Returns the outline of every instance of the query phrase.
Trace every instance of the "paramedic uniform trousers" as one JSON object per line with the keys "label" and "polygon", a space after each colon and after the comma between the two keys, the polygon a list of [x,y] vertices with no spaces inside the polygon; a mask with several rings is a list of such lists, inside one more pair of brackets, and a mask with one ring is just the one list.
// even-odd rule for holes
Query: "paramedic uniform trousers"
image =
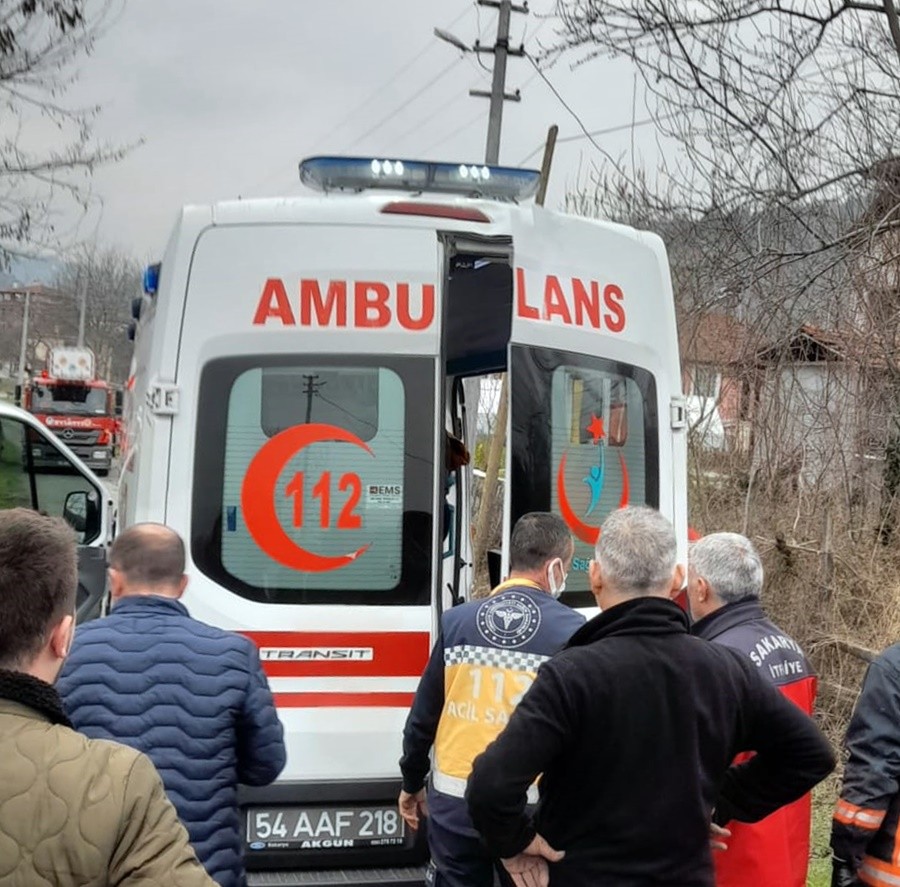
{"label": "paramedic uniform trousers", "polygon": [[512,885],[501,863],[491,858],[472,825],[464,800],[441,793],[429,787],[428,798],[429,815],[428,826],[428,842],[432,861],[426,880],[427,887],[494,887],[496,874],[499,878],[499,885]]}

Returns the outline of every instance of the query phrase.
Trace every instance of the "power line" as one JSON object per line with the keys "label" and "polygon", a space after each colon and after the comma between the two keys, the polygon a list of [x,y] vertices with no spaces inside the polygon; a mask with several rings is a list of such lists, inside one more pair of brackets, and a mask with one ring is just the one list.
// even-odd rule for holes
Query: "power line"
{"label": "power line", "polygon": [[[557,139],[557,143],[573,141],[587,138],[600,153],[608,157],[608,152],[598,144],[593,136],[609,134],[613,132],[627,130],[673,118],[678,115],[673,113],[665,114],[655,118],[647,118],[640,121],[633,121],[626,124],[589,132],[578,115],[565,100],[531,55],[527,55],[529,60],[535,68],[536,72],[543,80],[559,102],[574,119],[582,131],[582,135],[566,137]],[[529,160],[544,147],[543,142],[518,163],[522,164]]]}
{"label": "power line", "polygon": [[[575,141],[632,129],[651,124],[676,116],[673,114],[666,114],[656,118],[648,118],[623,124],[592,131],[583,134],[557,138],[557,144],[562,143]],[[532,151],[525,157],[519,161],[519,165],[526,163],[539,152],[544,149],[545,144],[543,141]]]}
{"label": "power line", "polygon": [[[327,134],[316,140],[315,145],[320,145],[327,141],[340,130],[361,111],[366,109],[374,99],[417,62],[433,48],[433,40],[429,39],[417,54],[399,68],[380,86],[371,92],[367,97],[344,116]],[[471,12],[471,6],[467,6],[447,27],[448,30],[454,26],[463,18]]]}
{"label": "power line", "polygon": [[428,147],[417,153],[421,156],[426,155],[443,142],[447,140],[451,135],[461,133],[469,129],[476,123],[481,121],[489,115],[489,109],[481,109],[476,115],[467,122],[461,126],[455,126],[451,132],[444,135],[439,139],[430,144]]}
{"label": "power line", "polygon": [[419,120],[400,135],[394,138],[392,142],[401,146],[401,152],[406,139],[417,132],[437,117],[445,113],[462,99],[467,97],[465,93],[458,92],[457,95],[446,104],[438,104],[436,108],[429,114],[425,117]]}
{"label": "power line", "polygon": [[348,150],[354,147],[380,128],[397,114],[404,110],[410,104],[446,75],[454,67],[462,60],[456,57],[451,63],[444,68],[411,96],[406,99],[358,137],[346,148]]}

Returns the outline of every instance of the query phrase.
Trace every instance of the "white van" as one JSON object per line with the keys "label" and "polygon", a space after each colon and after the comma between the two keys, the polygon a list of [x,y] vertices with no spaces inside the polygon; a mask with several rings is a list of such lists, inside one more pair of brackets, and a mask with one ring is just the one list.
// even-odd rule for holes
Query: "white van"
{"label": "white van", "polygon": [[[470,473],[460,471],[448,506],[444,422],[474,450],[475,419],[466,413],[464,381],[508,371],[510,398],[506,449],[504,532],[526,511],[554,510],[567,521],[579,543],[564,602],[589,606],[586,570],[604,515],[626,503],[649,503],[671,517],[686,547],[685,427],[673,302],[665,249],[659,237],[618,225],[561,215],[531,204],[539,174],[530,170],[364,158],[314,158],[301,163],[301,179],[321,195],[189,206],[181,212],[160,265],[150,269],[136,313],[134,367],[127,389],[119,510],[122,523],[165,521],[188,540],[190,583],[184,600],[194,617],[247,634],[257,643],[286,729],[289,763],[277,784],[243,795],[250,883],[417,883],[423,851],[396,816],[401,731],[443,608],[467,597],[471,583]],[[370,866],[367,875],[336,874]]]}
{"label": "white van", "polygon": [[0,509],[29,508],[51,516],[63,518],[74,529],[79,551],[79,581],[76,599],[76,618],[79,623],[101,615],[106,587],[106,552],[115,530],[115,505],[110,493],[92,470],[58,437],[31,413],[11,404],[0,401]]}

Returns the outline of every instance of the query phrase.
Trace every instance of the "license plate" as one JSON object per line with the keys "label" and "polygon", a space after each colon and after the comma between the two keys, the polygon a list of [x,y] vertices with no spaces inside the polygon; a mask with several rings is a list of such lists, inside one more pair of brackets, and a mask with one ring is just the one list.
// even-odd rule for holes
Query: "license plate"
{"label": "license plate", "polygon": [[321,807],[250,808],[247,812],[246,842],[250,850],[275,849],[284,848],[315,851],[321,850],[403,845],[405,837],[405,825],[395,806],[367,807]]}

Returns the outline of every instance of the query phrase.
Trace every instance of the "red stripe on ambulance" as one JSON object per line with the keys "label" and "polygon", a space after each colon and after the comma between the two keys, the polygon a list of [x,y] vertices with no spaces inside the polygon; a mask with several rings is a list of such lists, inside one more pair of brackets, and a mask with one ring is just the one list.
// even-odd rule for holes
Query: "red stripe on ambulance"
{"label": "red stripe on ambulance", "polygon": [[410,708],[414,697],[413,693],[394,692],[346,693],[313,692],[309,693],[276,693],[272,694],[278,708],[362,707]]}
{"label": "red stripe on ambulance", "polygon": [[269,677],[419,677],[427,664],[430,650],[430,637],[428,632],[280,632],[248,631],[243,633],[257,644],[264,670]]}

